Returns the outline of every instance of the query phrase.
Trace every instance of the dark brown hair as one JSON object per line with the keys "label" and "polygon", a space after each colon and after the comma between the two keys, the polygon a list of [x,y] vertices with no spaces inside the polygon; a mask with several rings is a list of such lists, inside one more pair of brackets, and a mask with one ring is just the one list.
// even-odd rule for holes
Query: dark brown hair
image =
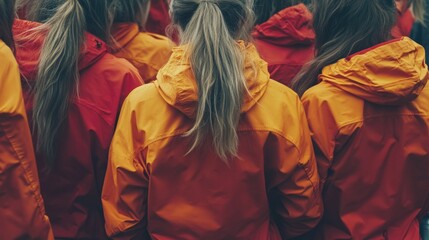
{"label": "dark brown hair", "polygon": [[305,65],[297,76],[293,79],[293,88],[300,96],[309,88],[315,85],[318,80],[318,76],[324,67],[350,55],[391,39],[391,30],[396,20],[396,8],[394,0],[314,0],[313,7],[314,13],[313,24],[316,35],[316,56],[314,60]]}
{"label": "dark brown hair", "polygon": [[14,20],[15,13],[14,9],[15,1],[13,0],[0,0],[0,39],[5,42],[5,44],[11,48],[14,52],[15,47],[14,45],[14,41],[12,31],[12,27]]}
{"label": "dark brown hair", "polygon": [[310,2],[309,0],[255,0],[254,5],[254,10],[256,17],[256,24],[261,24],[267,21],[270,17],[284,9],[298,4],[300,3],[304,3],[306,4]]}
{"label": "dark brown hair", "polygon": [[117,2],[114,21],[116,23],[126,22],[137,23],[141,29],[145,29],[145,27],[149,13],[150,4],[150,0],[121,0]]}

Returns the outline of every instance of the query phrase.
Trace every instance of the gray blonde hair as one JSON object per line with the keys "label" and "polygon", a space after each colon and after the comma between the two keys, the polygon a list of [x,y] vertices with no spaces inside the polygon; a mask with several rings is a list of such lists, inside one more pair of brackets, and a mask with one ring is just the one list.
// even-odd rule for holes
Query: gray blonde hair
{"label": "gray blonde hair", "polygon": [[425,4],[426,6],[425,0],[409,0],[408,3],[410,8],[411,5],[412,9],[411,7],[414,16],[417,22],[421,23],[425,25],[425,14],[428,14],[425,12],[426,8]]}
{"label": "gray blonde hair", "polygon": [[[48,32],[41,51],[39,59],[38,70],[36,78],[33,115],[33,127],[37,137],[37,143],[36,148],[38,152],[43,154],[46,160],[47,169],[50,170],[54,166],[57,153],[57,139],[60,129],[67,117],[70,103],[72,98],[77,95],[80,75],[78,66],[79,58],[85,42],[85,30],[104,40],[109,39],[109,30],[111,26],[107,19],[112,15],[109,10],[114,1],[104,0],[44,0],[42,5],[36,6],[35,16],[46,22],[36,30]],[[52,16],[45,13],[52,13]],[[94,23],[94,26],[88,26]]]}
{"label": "gray blonde hair", "polygon": [[171,4],[173,22],[178,25],[182,31],[181,36],[181,44],[188,44],[188,56],[198,87],[198,104],[195,123],[185,136],[194,136],[194,141],[191,151],[201,144],[207,135],[212,135],[213,145],[218,156],[225,161],[232,156],[237,156],[238,146],[238,136],[236,130],[241,113],[241,109],[246,90],[244,71],[244,57],[237,42],[238,39],[249,40],[253,20],[252,3],[247,0],[173,0]]}
{"label": "gray blonde hair", "polygon": [[114,21],[115,23],[126,22],[130,22],[137,23],[141,29],[145,29],[145,27],[147,20],[150,7],[150,0],[119,0],[116,5],[116,11]]}

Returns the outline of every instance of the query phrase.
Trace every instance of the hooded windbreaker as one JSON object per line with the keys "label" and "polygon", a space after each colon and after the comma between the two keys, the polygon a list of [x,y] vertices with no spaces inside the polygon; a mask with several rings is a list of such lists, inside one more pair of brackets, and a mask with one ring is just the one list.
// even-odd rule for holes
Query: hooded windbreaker
{"label": "hooded windbreaker", "polygon": [[244,100],[241,119],[238,128],[239,145],[238,158],[230,159],[226,165],[215,153],[209,136],[203,145],[188,154],[193,138],[183,136],[194,124],[198,98],[196,82],[185,54],[186,45],[174,49],[172,56],[166,66],[159,72],[157,80],[133,91],[124,103],[109,155],[109,163],[103,190],[103,205],[108,235],[114,239],[187,239],[244,239],[288,239],[305,233],[317,224],[321,215],[321,200],[319,194],[319,180],[311,142],[303,108],[299,98],[289,89],[270,79],[266,63],[260,59],[255,47],[241,42],[240,46],[245,57],[245,74],[249,95]]}
{"label": "hooded windbreaker", "polygon": [[376,239],[405,240],[419,240],[418,218],[429,209],[429,88],[426,84],[429,78],[423,48],[408,38],[403,38],[390,41],[350,56],[324,68],[320,77],[320,83],[306,92],[303,96],[303,100],[315,146],[321,180],[324,184],[323,193],[325,208],[324,217],[316,232],[315,239],[342,239],[371,240]]}
{"label": "hooded windbreaker", "polygon": [[262,58],[268,62],[268,66],[271,78],[285,85],[290,85],[291,81],[296,75],[301,70],[302,66],[314,58],[314,48],[315,34],[311,26],[312,15],[304,4],[300,4],[285,9],[274,15],[266,22],[255,27],[253,34],[256,46]]}
{"label": "hooded windbreaker", "polygon": [[[91,34],[86,34],[86,44],[82,51],[79,66],[80,71],[79,96],[72,99],[66,120],[60,131],[58,138],[58,155],[55,160],[56,164],[49,174],[45,170],[45,160],[42,155],[36,156],[39,172],[42,194],[45,200],[46,209],[51,221],[54,232],[56,238],[89,239],[106,239],[101,202],[101,191],[108,158],[108,151],[120,109],[123,101],[131,90],[141,85],[142,81],[137,71],[130,63],[123,59],[119,59],[107,53],[106,44]],[[32,116],[33,102],[33,90],[37,69],[37,64],[44,38],[44,34],[38,34],[27,41],[17,44],[17,59],[20,66],[23,81],[22,86],[28,116]],[[40,24],[26,21],[15,21],[14,30],[15,35],[26,34],[28,30]]]}
{"label": "hooded windbreaker", "polygon": [[157,73],[167,62],[172,52],[173,43],[168,38],[161,35],[145,32],[141,32],[138,25],[134,23],[118,23],[113,26],[112,33],[118,45],[117,48],[118,48],[114,54],[115,56],[126,59],[136,67],[145,83],[155,80]]}
{"label": "hooded windbreaker", "polygon": [[25,239],[39,239],[44,240],[53,238],[52,230],[48,218],[45,213],[44,203],[40,191],[40,186],[32,142],[30,131],[27,120],[24,103],[21,92],[21,86],[18,66],[11,50],[4,42],[0,40],[0,57],[1,61],[0,72],[0,230],[0,238],[4,240]]}

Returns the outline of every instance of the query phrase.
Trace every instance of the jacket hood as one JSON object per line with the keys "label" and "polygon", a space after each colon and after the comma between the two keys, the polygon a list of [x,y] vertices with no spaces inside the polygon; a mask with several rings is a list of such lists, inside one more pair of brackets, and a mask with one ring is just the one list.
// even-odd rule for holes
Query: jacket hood
{"label": "jacket hood", "polygon": [[312,28],[311,22],[312,20],[312,15],[304,4],[299,4],[285,9],[274,15],[266,22],[255,27],[255,30],[252,35],[256,39],[260,39],[275,45],[281,46],[302,45],[310,45],[314,43],[315,38],[315,34]]}
{"label": "jacket hood", "polygon": [[[20,67],[21,74],[27,81],[31,82],[36,79],[38,62],[41,51],[46,35],[46,31],[33,31],[33,29],[41,26],[41,24],[39,23],[22,20],[16,20],[13,26],[14,37],[16,35],[17,48],[16,53],[16,57]],[[85,33],[85,46],[81,52],[81,56],[79,62],[79,68],[81,72],[86,69],[98,61],[107,51],[107,46],[102,40],[89,33]]]}
{"label": "jacket hood", "polygon": [[113,35],[118,46],[117,47],[121,48],[125,46],[133,40],[140,32],[140,30],[138,24],[134,23],[117,23],[113,25],[112,30],[112,35]]}
{"label": "jacket hood", "polygon": [[[195,118],[198,101],[197,84],[190,65],[189,61],[186,56],[186,45],[173,48],[173,53],[169,61],[158,73],[156,84],[159,92],[166,102],[183,113],[191,119]],[[238,43],[242,52],[245,56],[245,76],[248,92],[243,101],[242,112],[246,112],[254,106],[264,94],[267,88],[270,77],[268,70],[267,63],[261,59],[254,45],[239,41]]]}
{"label": "jacket hood", "polygon": [[336,63],[325,67],[319,77],[320,80],[327,82],[351,94],[373,103],[388,105],[399,105],[413,100],[419,95],[429,79],[428,69],[425,63],[425,53],[423,47],[406,37],[386,42],[348,57],[340,60]]}

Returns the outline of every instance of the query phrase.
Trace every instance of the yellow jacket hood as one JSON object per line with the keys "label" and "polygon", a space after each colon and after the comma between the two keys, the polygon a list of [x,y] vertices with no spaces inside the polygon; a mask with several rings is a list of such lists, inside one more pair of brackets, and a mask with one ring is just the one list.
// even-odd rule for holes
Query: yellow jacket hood
{"label": "yellow jacket hood", "polygon": [[355,54],[347,58],[342,59],[335,63],[324,68],[318,79],[327,82],[349,93],[372,103],[387,105],[399,105],[413,100],[419,95],[429,79],[429,76],[425,61],[425,53],[422,47],[405,36],[405,38],[393,40]]}
{"label": "yellow jacket hood", "polygon": [[[198,101],[197,84],[190,65],[189,61],[186,56],[186,45],[173,48],[173,53],[169,61],[159,72],[157,77],[158,81],[156,82],[159,93],[167,103],[180,111],[190,118],[195,118],[195,114]],[[252,108],[264,94],[270,78],[266,62],[261,59],[254,45],[239,41],[238,43],[242,52],[245,56],[245,75],[248,93],[243,101],[242,112],[246,112]]]}
{"label": "yellow jacket hood", "polygon": [[124,58],[134,65],[138,70],[145,83],[148,83],[155,80],[158,72],[167,62],[171,54],[171,50],[174,45],[167,37],[152,33],[141,31],[136,23],[115,23],[112,28],[112,33],[115,39],[117,45],[113,52],[116,57]]}

